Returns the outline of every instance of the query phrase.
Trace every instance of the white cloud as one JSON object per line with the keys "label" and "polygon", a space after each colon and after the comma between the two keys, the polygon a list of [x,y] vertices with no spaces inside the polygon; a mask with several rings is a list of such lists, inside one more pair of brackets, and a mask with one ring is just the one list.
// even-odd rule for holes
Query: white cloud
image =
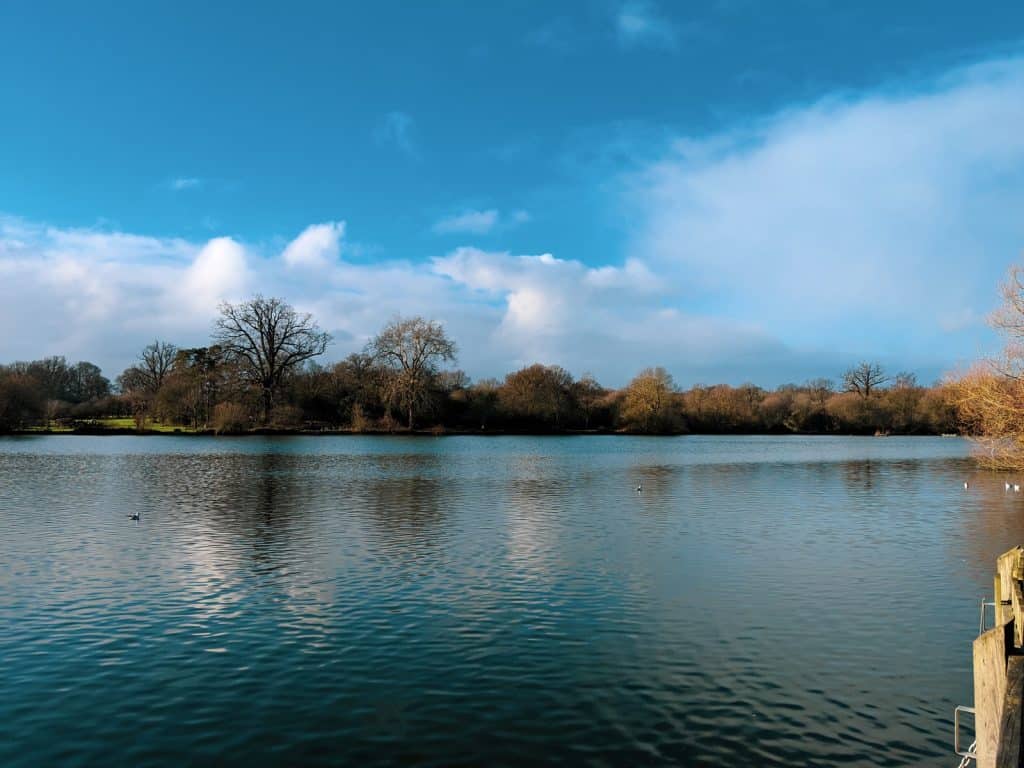
{"label": "white cloud", "polygon": [[646,45],[670,49],[675,48],[677,41],[676,29],[670,22],[658,14],[652,3],[641,0],[630,0],[619,7],[615,18],[618,41],[625,46]]}
{"label": "white cloud", "polygon": [[198,187],[202,185],[202,179],[194,177],[179,177],[172,179],[169,183],[169,187],[174,191],[181,191]]}
{"label": "white cloud", "polygon": [[[643,365],[638,360],[650,355],[652,347],[674,337],[687,349],[690,343],[672,331],[665,337],[666,316],[660,311],[657,300],[661,292],[658,281],[641,261],[632,260],[621,266],[588,267],[579,261],[559,259],[550,254],[516,256],[464,247],[434,261],[434,271],[469,289],[499,300],[502,313],[489,342],[504,352],[510,366],[539,361],[607,372],[621,363],[630,369]],[[691,321],[675,314],[667,324],[681,327]],[[608,352],[630,348],[618,362]],[[655,326],[663,329],[658,335],[645,329]]]}
{"label": "white cloud", "polygon": [[345,229],[345,222],[339,221],[309,226],[294,240],[287,245],[282,254],[283,261],[291,268],[323,269],[339,259],[341,248],[341,243]]}
{"label": "white cloud", "polygon": [[190,306],[198,313],[208,312],[210,307],[224,300],[237,300],[243,297],[249,282],[247,260],[244,247],[230,237],[218,237],[209,241],[201,248],[185,271],[181,284],[183,289],[179,299],[182,306]]}
{"label": "white cloud", "polygon": [[[995,286],[1024,243],[1024,131],[1024,59],[986,64],[956,73],[928,87],[825,101],[789,111],[747,129],[704,139],[679,140],[666,156],[629,180],[626,198],[639,224],[631,250],[644,256],[651,268],[702,303],[743,322],[758,322],[770,333],[798,346],[828,345],[849,356],[890,354],[906,361],[977,352],[979,326],[948,319],[983,315],[994,300]],[[948,337],[959,328],[976,335],[955,340]]]}
{"label": "white cloud", "polygon": [[530,221],[530,215],[526,210],[518,209],[506,215],[502,215],[498,210],[494,209],[481,210],[469,209],[453,215],[442,218],[434,224],[433,231],[438,234],[487,234],[498,229],[506,230]]}
{"label": "white cloud", "polygon": [[[678,336],[679,329],[690,328],[695,338],[714,335],[695,330],[703,321],[664,313],[656,304],[661,294],[659,281],[639,259],[595,268],[547,254],[522,256],[463,247],[428,262],[389,261],[356,265],[332,257],[343,230],[340,222],[311,226],[279,252],[221,237],[200,243],[111,232],[57,229],[7,218],[0,229],[0,323],[17,331],[0,338],[0,361],[56,354],[96,361],[113,376],[129,363],[141,347],[158,336],[186,346],[206,343],[218,303],[259,292],[284,296],[303,311],[310,311],[337,340],[330,353],[335,358],[357,350],[394,314],[421,314],[443,321],[464,350],[460,363],[474,376],[499,375],[513,366],[538,361],[561,363],[578,371],[591,370],[614,383],[635,369],[659,360],[653,348],[675,337],[684,349],[692,349],[689,340]],[[294,268],[313,264],[315,273]],[[646,332],[652,322],[659,330]]]}
{"label": "white cloud", "polygon": [[[54,354],[96,361],[113,376],[156,336],[190,345],[206,343],[218,301],[260,293],[283,296],[335,335],[331,359],[359,349],[391,316],[420,314],[443,321],[462,349],[460,364],[474,377],[497,375],[535,360],[593,372],[608,384],[621,384],[644,365],[665,364],[681,383],[752,380],[766,384],[837,373],[852,360],[877,357],[894,369],[922,368],[925,380],[978,351],[981,319],[996,301],[995,285],[1024,245],[1024,60],[1009,60],[960,71],[933,84],[813,103],[720,135],[677,138],[662,156],[635,174],[603,182],[620,191],[621,217],[632,227],[627,255],[610,263],[590,264],[586,253],[524,255],[462,247],[429,261],[342,261],[343,221],[313,224],[282,248],[224,238],[196,242],[93,229],[66,229],[0,216],[0,361]],[[524,216],[496,211],[475,224],[478,233],[494,232]]]}
{"label": "white cloud", "polygon": [[433,228],[436,233],[443,234],[461,233],[478,234],[485,234],[491,231],[499,221],[499,213],[496,209],[483,210],[470,210],[444,218],[435,223]]}

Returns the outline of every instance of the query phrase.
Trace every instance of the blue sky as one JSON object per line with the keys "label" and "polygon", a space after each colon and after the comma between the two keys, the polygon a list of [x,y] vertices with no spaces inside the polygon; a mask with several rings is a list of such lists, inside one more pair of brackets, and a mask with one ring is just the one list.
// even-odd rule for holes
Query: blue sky
{"label": "blue sky", "polygon": [[95,361],[113,376],[154,336],[190,345],[204,342],[219,300],[272,292],[315,314],[335,336],[331,359],[357,349],[393,314],[426,314],[444,322],[461,345],[460,365],[478,379],[539,360],[620,385],[644,365],[666,365],[680,383],[751,380],[769,386],[819,375],[836,377],[847,364],[866,357],[933,379],[994,345],[983,319],[996,302],[996,284],[1024,247],[1024,7],[1019,4],[779,2],[595,2],[571,3],[146,3],[6,3],[0,9],[0,361],[55,353]]}

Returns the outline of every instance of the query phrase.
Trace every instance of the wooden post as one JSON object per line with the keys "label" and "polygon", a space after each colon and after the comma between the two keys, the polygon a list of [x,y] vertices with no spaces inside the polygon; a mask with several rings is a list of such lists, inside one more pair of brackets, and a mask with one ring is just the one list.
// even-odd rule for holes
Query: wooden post
{"label": "wooden post", "polygon": [[1024,664],[1024,657],[1016,656],[1008,660],[1006,677],[1007,681],[1001,719],[999,746],[995,764],[996,768],[1020,768],[1021,758],[1022,712],[1024,712]]}
{"label": "wooden post", "polygon": [[1001,592],[1004,599],[1010,599],[1015,570],[1019,568],[1018,562],[1023,551],[1019,546],[1004,553],[997,558],[997,572],[1001,580]]}
{"label": "wooden post", "polygon": [[1014,621],[1014,647],[1017,648],[1024,646],[1024,590],[1022,590],[1022,583],[1016,579],[1012,582],[1011,597],[1012,616]]}
{"label": "wooden post", "polygon": [[977,768],[995,768],[1003,706],[1006,690],[1007,651],[1012,647],[1013,628],[1012,621],[997,626],[976,638],[973,644],[974,695]]}

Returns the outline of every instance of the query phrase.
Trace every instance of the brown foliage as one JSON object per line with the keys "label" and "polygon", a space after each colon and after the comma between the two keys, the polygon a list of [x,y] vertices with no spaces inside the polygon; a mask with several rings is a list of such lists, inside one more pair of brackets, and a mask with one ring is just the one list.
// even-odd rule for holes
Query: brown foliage
{"label": "brown foliage", "polygon": [[216,434],[237,434],[247,431],[251,425],[251,419],[248,409],[241,404],[230,402],[219,403],[214,409],[212,421],[213,428]]}
{"label": "brown foliage", "polygon": [[628,429],[651,433],[663,432],[678,429],[680,421],[674,382],[670,374],[663,368],[646,368],[632,380],[625,391],[620,418],[624,426]]}
{"label": "brown foliage", "polygon": [[1014,265],[1002,287],[1003,305],[990,317],[990,324],[1006,336],[1007,342],[1001,357],[983,361],[949,382],[946,391],[955,407],[962,426],[978,443],[977,457],[985,466],[1004,469],[1024,469],[1024,348],[1020,345],[1024,335],[1024,270]]}
{"label": "brown foliage", "polygon": [[1017,376],[1007,374],[989,363],[980,363],[965,374],[950,382],[946,389],[966,432],[974,437],[979,447],[977,454],[979,461],[990,468],[1017,469],[1024,467],[1024,380]]}

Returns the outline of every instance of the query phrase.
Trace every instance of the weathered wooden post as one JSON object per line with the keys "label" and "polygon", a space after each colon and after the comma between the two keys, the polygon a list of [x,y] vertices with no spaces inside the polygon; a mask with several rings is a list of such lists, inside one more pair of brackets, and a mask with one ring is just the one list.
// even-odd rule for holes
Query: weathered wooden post
{"label": "weathered wooden post", "polygon": [[1008,647],[1012,646],[1012,621],[998,624],[976,638],[973,644],[974,699],[977,766],[981,768],[994,768],[998,745],[1003,703],[1006,690],[1006,676]]}
{"label": "weathered wooden post", "polygon": [[977,768],[1022,768],[1021,737],[1024,724],[1024,646],[1024,549],[1016,547],[997,558],[994,582],[995,626],[977,637],[973,644],[974,701]]}

